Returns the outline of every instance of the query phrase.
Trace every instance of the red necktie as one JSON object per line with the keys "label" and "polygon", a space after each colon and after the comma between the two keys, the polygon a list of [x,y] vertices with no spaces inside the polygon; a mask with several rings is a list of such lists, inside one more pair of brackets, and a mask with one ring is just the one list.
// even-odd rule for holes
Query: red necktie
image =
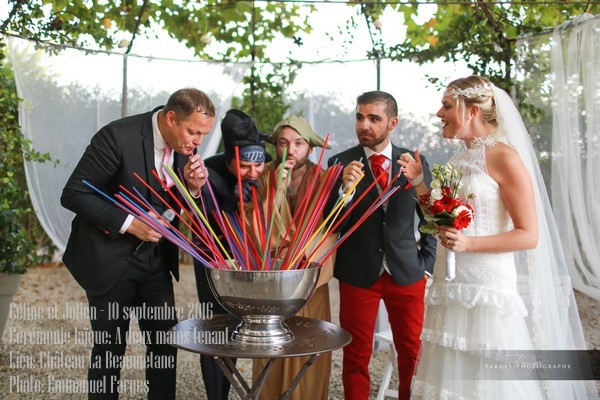
{"label": "red necktie", "polygon": [[[170,160],[172,152],[172,148],[167,144],[165,144],[164,150],[164,154],[162,162],[165,166],[171,166]],[[164,179],[166,183],[169,188],[173,186],[174,185],[174,181],[172,180],[170,176],[167,172],[165,168],[163,168],[163,175],[165,179]],[[161,167],[162,169],[162,164]]]}
{"label": "red necktie", "polygon": [[383,155],[374,154],[370,156],[370,158],[372,171],[382,190],[386,189],[388,182],[388,172],[384,169],[383,165],[386,159],[387,158]]}

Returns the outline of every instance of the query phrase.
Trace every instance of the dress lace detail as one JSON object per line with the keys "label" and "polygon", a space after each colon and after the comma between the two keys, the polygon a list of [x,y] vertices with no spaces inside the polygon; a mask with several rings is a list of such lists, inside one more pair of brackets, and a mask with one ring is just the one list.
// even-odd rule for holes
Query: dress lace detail
{"label": "dress lace detail", "polygon": [[466,146],[465,144],[465,146],[471,149],[479,148],[481,147],[485,147],[489,148],[494,147],[497,143],[496,139],[493,136],[489,135],[485,137],[478,137],[474,138],[470,144],[470,145]]}
{"label": "dress lace detail", "polygon": [[[517,290],[519,284],[514,253],[456,253],[456,278],[450,283],[445,281],[446,263],[445,248],[438,246],[433,281],[426,298],[427,311],[421,338],[423,342],[419,364],[413,381],[412,398],[432,400],[436,399],[461,400],[474,399],[499,400],[508,398],[519,399],[543,399],[539,382],[494,380],[494,371],[485,370],[486,359],[493,356],[495,350],[523,350],[534,349],[525,320],[527,309]],[[450,162],[461,172],[463,185],[458,191],[462,199],[472,192],[476,195],[470,202],[474,209],[474,221],[463,233],[468,236],[486,236],[499,234],[511,230],[513,225],[501,195],[498,184],[489,176],[486,165],[486,151],[496,144],[495,138],[490,137],[474,139],[469,146],[451,158]],[[482,370],[487,374],[483,379],[480,374]]]}
{"label": "dress lace detail", "polygon": [[527,312],[526,308],[521,299],[511,291],[502,292],[496,288],[487,287],[471,284],[460,284],[453,283],[444,285],[434,285],[429,289],[428,298],[428,303],[432,305],[440,305],[459,304],[466,309],[470,309],[477,306],[485,306],[490,308],[499,315],[508,314],[519,316],[526,316]]}
{"label": "dress lace detail", "polygon": [[443,400],[466,400],[468,399],[456,393],[451,392],[443,389],[439,390],[435,387],[429,384],[419,381],[415,381],[411,388],[412,393],[421,396],[425,400],[434,400],[438,399]]}

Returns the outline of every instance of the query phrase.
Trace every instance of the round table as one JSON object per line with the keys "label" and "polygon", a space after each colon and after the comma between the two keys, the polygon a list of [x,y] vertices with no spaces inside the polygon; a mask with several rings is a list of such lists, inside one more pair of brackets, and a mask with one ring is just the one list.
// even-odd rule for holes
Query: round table
{"label": "round table", "polygon": [[[287,400],[305,372],[320,354],[336,350],[350,343],[351,337],[347,331],[331,323],[315,319],[300,317],[292,317],[284,322],[293,334],[293,339],[283,344],[253,344],[241,343],[231,340],[231,335],[241,321],[235,317],[230,315],[217,315],[210,319],[189,319],[178,323],[170,330],[170,344],[180,349],[206,355],[213,356],[236,392],[244,399],[257,399],[275,359],[291,357],[310,356],[296,376],[287,390],[278,398]],[[265,358],[270,360],[251,387],[241,375],[232,359],[237,358]]]}

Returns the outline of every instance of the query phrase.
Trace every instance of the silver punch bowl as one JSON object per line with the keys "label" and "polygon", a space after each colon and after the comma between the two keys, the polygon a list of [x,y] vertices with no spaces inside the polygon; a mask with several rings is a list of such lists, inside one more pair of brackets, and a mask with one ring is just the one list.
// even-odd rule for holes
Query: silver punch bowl
{"label": "silver punch bowl", "polygon": [[227,311],[242,320],[233,333],[231,339],[238,342],[252,344],[275,344],[288,342],[294,337],[283,321],[293,316],[305,305],[315,291],[320,272],[320,268],[313,267],[293,270],[280,270],[282,261],[277,259],[272,269],[267,271],[245,270],[236,270],[212,268],[206,269],[210,286],[217,300]]}

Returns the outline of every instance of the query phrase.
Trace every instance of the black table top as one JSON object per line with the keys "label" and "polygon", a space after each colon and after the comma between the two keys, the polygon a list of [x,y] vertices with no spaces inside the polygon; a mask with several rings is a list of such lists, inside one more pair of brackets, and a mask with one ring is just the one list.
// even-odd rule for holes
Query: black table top
{"label": "black table top", "polygon": [[196,319],[189,319],[178,323],[171,330],[170,344],[180,349],[202,354],[221,357],[240,358],[279,358],[303,356],[328,352],[338,349],[350,343],[351,335],[345,330],[331,323],[315,319],[300,317],[292,317],[284,322],[293,334],[293,339],[286,343],[270,344],[257,344],[241,343],[231,339],[232,335],[240,321],[232,315],[217,315],[212,318],[204,320]]}

